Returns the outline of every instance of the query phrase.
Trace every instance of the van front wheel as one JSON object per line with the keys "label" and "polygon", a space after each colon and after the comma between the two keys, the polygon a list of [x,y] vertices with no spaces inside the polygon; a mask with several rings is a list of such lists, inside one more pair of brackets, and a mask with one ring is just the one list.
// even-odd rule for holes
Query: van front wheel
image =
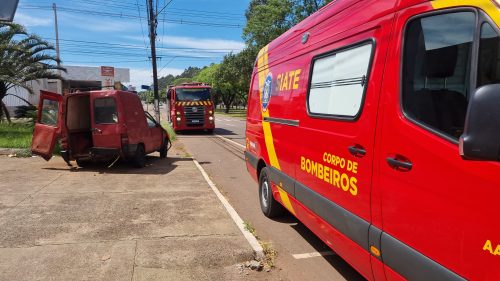
{"label": "van front wheel", "polygon": [[168,139],[165,139],[164,142],[159,151],[160,153],[160,158],[165,158],[167,157],[168,149],[169,148],[168,145]]}
{"label": "van front wheel", "polygon": [[139,168],[141,168],[145,167],[146,161],[146,156],[144,148],[144,146],[140,144],[140,145],[137,146],[137,148],[133,161],[135,166]]}
{"label": "van front wheel", "polygon": [[270,218],[277,217],[283,214],[285,210],[283,206],[278,202],[274,199],[271,186],[271,182],[269,178],[269,169],[264,167],[261,171],[259,179],[259,200],[262,212],[266,217]]}

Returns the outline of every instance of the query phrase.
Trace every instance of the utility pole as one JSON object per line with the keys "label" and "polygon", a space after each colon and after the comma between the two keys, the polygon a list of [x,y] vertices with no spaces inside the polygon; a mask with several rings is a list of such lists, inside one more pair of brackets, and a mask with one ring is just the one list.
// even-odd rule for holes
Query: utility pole
{"label": "utility pole", "polygon": [[[55,3],[53,3],[53,8],[55,20],[55,25],[56,43],[56,48],[57,64],[59,68],[60,66],[60,54],[59,43],[58,24],[57,11],[57,7]],[[62,94],[62,85],[59,85],[59,84],[63,82],[59,81],[58,85],[58,91],[61,91]],[[61,70],[58,70],[59,77],[60,76],[62,75]]]}
{"label": "utility pole", "polygon": [[154,103],[155,117],[158,123],[160,121],[159,98],[158,79],[157,74],[156,49],[155,45],[156,37],[156,30],[157,18],[153,9],[153,0],[148,0],[149,20],[149,30],[151,50],[151,55],[153,71],[153,81]]}

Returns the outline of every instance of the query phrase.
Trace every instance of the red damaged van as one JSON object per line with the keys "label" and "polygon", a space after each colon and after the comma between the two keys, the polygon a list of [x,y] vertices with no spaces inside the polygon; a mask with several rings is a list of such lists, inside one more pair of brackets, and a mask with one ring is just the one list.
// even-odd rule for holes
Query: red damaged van
{"label": "red damaged van", "polygon": [[368,280],[500,280],[500,0],[336,0],[272,42],[261,51],[255,64],[249,96],[246,136],[246,155],[248,172],[258,181],[261,209],[266,216],[274,216],[287,209],[357,270]]}
{"label": "red damaged van", "polygon": [[52,156],[56,141],[60,139],[63,159],[69,164],[69,160],[75,160],[79,166],[84,166],[91,161],[108,161],[120,158],[132,160],[137,167],[145,167],[145,155],[157,151],[161,158],[165,158],[170,145],[168,133],[155,120],[150,114],[144,111],[139,97],[131,92],[110,90],[112,91],[96,91],[76,93],[63,96],[53,93],[41,91],[37,120],[34,130],[31,149],[33,153],[41,156],[48,161]]}

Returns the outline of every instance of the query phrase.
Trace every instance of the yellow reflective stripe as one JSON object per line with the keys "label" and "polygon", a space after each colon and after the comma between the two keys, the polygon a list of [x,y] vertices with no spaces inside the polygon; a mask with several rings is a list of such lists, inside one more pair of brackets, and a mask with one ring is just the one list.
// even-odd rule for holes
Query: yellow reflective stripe
{"label": "yellow reflective stripe", "polygon": [[288,209],[291,213],[295,215],[295,212],[293,207],[288,196],[287,192],[284,191],[281,187],[277,187],[278,189],[281,200],[286,209]]}
{"label": "yellow reflective stripe", "polygon": [[[279,170],[281,170],[278,158],[276,152],[270,123],[262,121],[262,124],[264,135],[265,142],[271,166]],[[262,101],[262,90],[264,86],[265,81],[269,73],[268,62],[268,45],[259,52],[258,59],[258,66],[259,74],[258,72],[259,82],[259,100]],[[296,214],[287,193],[282,188],[282,183],[280,183],[280,186],[277,186],[281,200],[284,206],[293,214]],[[269,109],[263,112],[261,107],[262,116],[262,120],[265,118],[270,116]]]}
{"label": "yellow reflective stripe", "polygon": [[[272,167],[276,168],[281,171],[278,159],[276,153],[274,145],[273,137],[270,123],[266,122],[262,122],[263,129],[264,133],[264,136],[270,163]],[[258,68],[263,70],[259,72],[259,90],[260,100],[262,100],[262,90],[264,86],[265,80],[269,72],[268,63],[268,45],[261,50],[261,54],[259,54],[258,64]],[[269,109],[265,110],[267,111],[262,111],[262,115],[263,119],[269,116]]]}
{"label": "yellow reflective stripe", "polygon": [[484,11],[494,20],[498,27],[500,27],[500,11],[498,7],[490,0],[436,0],[431,2],[434,9],[451,8],[449,7],[467,6],[478,7]]}

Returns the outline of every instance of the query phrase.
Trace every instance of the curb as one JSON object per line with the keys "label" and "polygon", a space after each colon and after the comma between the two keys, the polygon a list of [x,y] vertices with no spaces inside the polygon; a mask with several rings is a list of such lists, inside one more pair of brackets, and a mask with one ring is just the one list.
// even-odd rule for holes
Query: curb
{"label": "curb", "polygon": [[0,155],[10,155],[24,152],[27,149],[13,148],[0,148]]}
{"label": "curb", "polygon": [[262,247],[257,240],[249,231],[245,229],[243,220],[241,218],[235,210],[230,204],[227,200],[220,192],[215,184],[211,180],[206,172],[198,162],[194,158],[193,161],[213,191],[224,206],[229,214],[244,236],[249,243],[255,253],[256,259],[259,260],[263,258],[264,256],[263,248]]}

